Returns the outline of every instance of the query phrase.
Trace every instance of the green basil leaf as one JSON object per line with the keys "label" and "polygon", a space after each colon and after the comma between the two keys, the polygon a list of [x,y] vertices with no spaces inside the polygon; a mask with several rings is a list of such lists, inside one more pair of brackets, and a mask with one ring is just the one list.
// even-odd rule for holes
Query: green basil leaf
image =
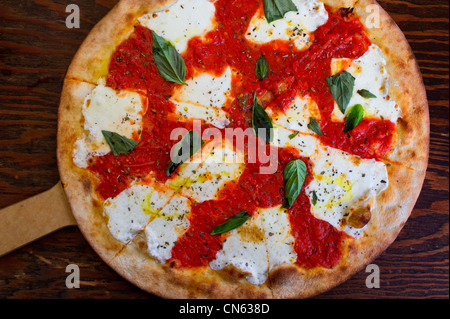
{"label": "green basil leaf", "polygon": [[299,195],[305,180],[307,173],[307,168],[305,163],[301,160],[294,160],[287,164],[284,170],[284,175],[285,195],[288,203],[288,207],[292,207],[292,206],[296,199]]}
{"label": "green basil leaf", "polygon": [[312,196],[312,204],[314,205],[318,204],[317,203],[318,198],[316,193],[317,192],[313,191]]}
{"label": "green basil leaf", "polygon": [[360,89],[362,90],[358,90],[357,93],[364,98],[368,99],[369,98],[376,98],[378,97],[369,91],[365,89]]}
{"label": "green basil leaf", "polygon": [[298,10],[294,3],[290,0],[264,0],[263,3],[264,8],[265,16],[268,22],[269,23],[270,23],[276,20],[282,19],[287,12],[294,11],[298,11]]}
{"label": "green basil leaf", "polygon": [[267,144],[272,141],[274,136],[272,120],[268,115],[262,106],[258,104],[257,99],[257,93],[254,94],[254,99],[252,111],[252,124],[255,135],[258,136],[259,132],[259,129],[263,129],[265,135],[261,137]]}
{"label": "green basil leaf", "polygon": [[281,208],[285,208],[286,209],[290,208],[290,206],[288,200],[285,200],[281,207]]}
{"label": "green basil leaf", "polygon": [[153,57],[159,72],[166,80],[176,83],[186,85],[185,81],[186,75],[186,67],[184,59],[181,56],[176,50],[174,46],[163,38],[152,31],[153,43],[152,47],[153,49]]}
{"label": "green basil leaf", "polygon": [[353,94],[355,79],[349,72],[343,71],[342,73],[331,76],[326,79],[328,85],[330,89],[331,93],[333,97],[337,103],[342,113],[345,114],[346,109],[348,105]]}
{"label": "green basil leaf", "polygon": [[166,171],[166,175],[169,176],[183,163],[195,154],[204,144],[204,142],[197,133],[193,131],[189,131],[173,148],[172,159],[173,159],[168,165]]}
{"label": "green basil leaf", "polygon": [[364,108],[359,104],[355,104],[357,105],[352,106],[346,118],[344,132],[346,133],[352,130],[360,123],[364,116]]}
{"label": "green basil leaf", "polygon": [[256,64],[256,75],[258,79],[262,80],[267,78],[269,74],[269,66],[266,59],[264,55],[261,54],[261,55]]}
{"label": "green basil leaf", "polygon": [[320,125],[316,119],[312,117],[311,116],[309,124],[307,125],[308,129],[309,129],[317,134],[321,136],[323,136],[323,134],[321,130]]}
{"label": "green basil leaf", "polygon": [[114,132],[113,132],[102,130],[102,133],[111,150],[116,157],[119,155],[123,154],[127,154],[133,150],[138,144],[139,142],[120,135]]}
{"label": "green basil leaf", "polygon": [[296,137],[299,133],[300,132],[295,132],[291,134],[287,137],[290,139],[291,140]]}
{"label": "green basil leaf", "polygon": [[248,219],[250,216],[246,210],[242,211],[236,215],[232,216],[229,220],[222,224],[216,227],[211,233],[211,235],[215,235],[224,233],[230,231],[239,227],[245,223]]}

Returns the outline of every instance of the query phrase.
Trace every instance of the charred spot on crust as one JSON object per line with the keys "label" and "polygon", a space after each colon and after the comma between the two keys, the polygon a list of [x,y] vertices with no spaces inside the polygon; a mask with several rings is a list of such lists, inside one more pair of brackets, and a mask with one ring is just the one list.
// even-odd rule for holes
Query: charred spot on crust
{"label": "charred spot on crust", "polygon": [[90,194],[91,188],[91,183],[90,179],[86,178],[85,177],[82,181],[82,186],[85,194]]}
{"label": "charred spot on crust", "polygon": [[206,282],[208,283],[203,282],[205,283],[200,283],[198,286],[198,290],[202,292],[202,293],[206,293],[207,296],[215,294],[219,286],[217,283],[213,282]]}
{"label": "charred spot on crust", "polygon": [[134,15],[130,13],[127,13],[124,18],[124,21],[125,19],[127,25],[133,24],[134,20],[133,22],[134,18]]}
{"label": "charred spot on crust", "polygon": [[398,129],[402,132],[404,132],[409,133],[412,129],[411,127],[410,129],[410,124],[405,120],[401,118],[400,117],[397,121]]}
{"label": "charred spot on crust", "polygon": [[350,8],[340,8],[337,10],[337,14],[341,16],[342,17],[347,17],[351,15],[352,13],[353,15],[354,8],[352,7]]}
{"label": "charred spot on crust", "polygon": [[357,209],[352,208],[349,215],[347,219],[347,224],[352,227],[359,229],[360,229],[366,226],[370,221],[372,216],[371,213],[371,207],[368,205],[364,207],[355,208]]}
{"label": "charred spot on crust", "polygon": [[102,202],[96,199],[94,199],[92,200],[93,206],[101,208],[102,206],[103,208],[103,206]]}
{"label": "charred spot on crust", "polygon": [[280,267],[273,270],[269,275],[269,280],[272,288],[281,287],[288,287],[292,285],[298,278],[298,277],[302,275],[298,272],[294,266],[288,266],[284,267]]}
{"label": "charred spot on crust", "polygon": [[143,250],[147,250],[148,247],[146,242],[142,240],[140,240],[139,242],[138,240],[138,245],[139,249]]}
{"label": "charred spot on crust", "polygon": [[222,279],[228,282],[237,282],[245,278],[248,274],[246,274],[236,268],[232,266],[228,266],[218,271],[218,273]]}

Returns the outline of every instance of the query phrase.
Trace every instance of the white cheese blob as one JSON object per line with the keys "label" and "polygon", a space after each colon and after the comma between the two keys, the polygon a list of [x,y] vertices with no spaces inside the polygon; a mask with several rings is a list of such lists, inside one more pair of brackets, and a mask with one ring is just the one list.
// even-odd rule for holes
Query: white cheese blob
{"label": "white cheese blob", "polygon": [[274,125],[274,138],[272,142],[273,145],[279,147],[292,147],[298,150],[300,155],[303,157],[309,157],[315,154],[316,150],[320,145],[320,140],[310,134],[306,134],[293,131],[287,129],[281,126]]}
{"label": "white cheese blob", "polygon": [[176,193],[173,198],[161,209],[154,214],[154,218],[145,228],[145,235],[147,242],[148,250],[149,254],[158,259],[162,263],[163,263],[172,257],[171,250],[177,240],[189,227],[189,221],[186,216],[191,211],[191,204],[188,199]]}
{"label": "white cheese blob", "polygon": [[259,208],[257,212],[246,221],[245,224],[229,232],[229,236],[225,239],[222,250],[217,253],[216,259],[209,263],[213,269],[222,269],[227,266],[232,265],[243,272],[249,274],[246,278],[250,283],[257,284],[262,284],[267,280],[269,271],[283,264],[293,264],[296,260],[297,256],[294,250],[294,239],[291,233],[288,216],[285,209],[280,206],[269,208]]}
{"label": "white cheese blob", "polygon": [[[352,210],[362,207],[371,202],[372,199],[383,191],[388,187],[388,176],[385,164],[372,159],[362,159],[339,150],[329,147],[321,146],[315,155],[311,157],[313,163],[312,170],[314,177],[305,190],[306,194],[310,197],[312,213],[317,218],[326,221],[336,228],[345,232],[351,236],[356,237],[360,236],[365,228],[356,228],[349,226],[346,222],[348,216]],[[313,192],[317,197],[317,201],[314,206],[313,199]]]}
{"label": "white cheese blob", "polygon": [[114,238],[124,243],[129,243],[138,233],[143,233],[146,239],[149,254],[154,257],[163,262],[171,258],[171,250],[178,238],[186,231],[189,226],[189,222],[186,216],[188,215],[191,209],[191,203],[188,199],[159,184],[157,189],[153,185],[136,184],[125,190],[115,197],[107,199],[104,204],[104,214],[108,220],[108,227]]}
{"label": "white cheese blob", "polygon": [[99,156],[104,155],[110,152],[110,148],[102,134],[102,130],[114,132],[130,139],[134,139],[139,136],[142,129],[142,117],[144,109],[145,98],[136,92],[128,91],[116,91],[106,86],[100,84],[87,96],[82,107],[82,111],[84,118],[84,128],[87,132],[84,138],[80,139],[76,142],[73,155],[74,163],[80,167],[88,167],[88,159],[92,156]]}
{"label": "white cheese blob", "polygon": [[189,103],[181,102],[175,102],[175,112],[174,116],[171,116],[172,119],[183,122],[190,122],[196,120],[200,120],[213,125],[214,126],[221,129],[226,127],[230,122],[228,118],[227,113],[220,109],[211,108],[201,106]]}
{"label": "white cheese blob", "polygon": [[271,117],[273,123],[284,127],[293,130],[305,133],[313,133],[307,127],[312,117],[319,121],[321,117],[320,112],[317,105],[315,101],[309,97],[304,97],[300,95],[297,95],[292,103],[288,107],[285,111],[273,110],[269,108],[266,109],[267,114]]}
{"label": "white cheese blob", "polygon": [[205,0],[178,0],[168,8],[162,11],[142,16],[138,20],[140,24],[152,30],[173,44],[179,53],[185,51],[191,38],[205,34],[209,30],[213,30],[216,24],[214,19],[215,13],[215,7],[213,1]]}
{"label": "white cheese blob", "polygon": [[135,237],[138,232],[143,230],[152,216],[152,212],[157,212],[163,208],[174,194],[170,190],[156,191],[151,185],[134,185],[125,190],[115,197],[107,199],[104,204],[103,210],[104,214],[108,219],[108,227],[112,235],[118,240],[124,243],[128,242]]}
{"label": "white cheese blob", "polygon": [[225,111],[222,110],[225,106],[231,91],[231,87],[232,73],[230,68],[228,67],[221,76],[215,76],[206,72],[200,73],[192,78],[186,80],[187,86],[181,86],[176,89],[170,100],[176,105],[175,118],[180,121],[203,120],[219,128],[225,128],[230,122]]}
{"label": "white cheese blob", "polygon": [[223,248],[217,254],[215,259],[209,263],[212,269],[219,270],[227,266],[232,265],[243,272],[249,274],[246,278],[250,283],[259,285],[265,282],[268,276],[269,266],[266,246],[264,240],[264,230],[262,224],[262,218],[257,214],[252,216],[240,227],[230,231],[228,236],[223,243]]}
{"label": "white cheese blob", "polygon": [[301,50],[310,46],[311,42],[310,33],[314,31],[320,26],[324,24],[328,21],[328,13],[325,8],[324,4],[319,1],[313,0],[292,0],[299,11],[293,12],[289,12],[285,14],[283,19],[276,20],[269,24],[264,14],[264,10],[259,10],[252,18],[249,26],[246,32],[246,39],[251,42],[259,44],[267,43],[276,40],[292,41],[297,49]]}
{"label": "white cheese blob", "polygon": [[273,207],[271,208],[259,208],[259,214],[262,221],[262,226],[264,230],[266,248],[268,257],[269,271],[284,264],[291,264],[295,262],[297,258],[297,256],[294,250],[294,246],[295,240],[291,232],[291,228],[287,211],[280,206]]}
{"label": "white cheese blob", "polygon": [[204,106],[206,107],[221,108],[226,102],[231,90],[231,81],[232,75],[231,68],[228,66],[220,76],[216,76],[206,72],[202,72],[191,78],[186,80],[187,85],[179,86],[172,96],[172,100],[177,101],[181,101]]}
{"label": "white cheese blob", "polygon": [[213,141],[205,145],[200,153],[202,160],[201,164],[191,162],[181,165],[177,171],[175,178],[169,179],[166,183],[169,187],[180,192],[184,196],[188,197],[199,203],[217,198],[218,192],[228,183],[238,180],[245,167],[245,163],[240,161],[243,157],[239,152],[234,150],[232,145],[229,141],[225,140]]}
{"label": "white cheese blob", "polygon": [[[401,110],[395,101],[389,97],[390,77],[386,69],[386,62],[382,50],[377,46],[372,44],[364,55],[353,61],[346,59],[333,59],[331,67],[332,69],[332,74],[337,74],[345,70],[350,73],[355,77],[355,84],[352,97],[346,110],[346,114],[342,114],[336,102],[332,115],[333,121],[344,121],[345,116],[353,105],[357,104],[361,104],[364,109],[366,118],[371,118],[386,119],[396,123],[397,119],[401,116]],[[376,98],[365,98],[358,94],[358,90],[367,90],[376,96]]]}

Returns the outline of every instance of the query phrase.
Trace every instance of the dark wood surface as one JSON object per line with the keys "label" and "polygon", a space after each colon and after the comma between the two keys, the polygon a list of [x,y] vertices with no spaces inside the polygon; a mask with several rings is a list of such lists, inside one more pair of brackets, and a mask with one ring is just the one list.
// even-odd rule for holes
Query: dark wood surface
{"label": "dark wood surface", "polygon": [[[111,9],[115,2],[111,0],[0,0],[0,209],[49,189],[59,181],[56,160],[56,140],[57,112],[62,84],[65,72],[79,46],[97,21]],[[421,69],[428,94],[431,120],[431,142],[429,166],[423,190],[410,219],[393,245],[374,262],[381,269],[380,289],[368,289],[365,284],[367,273],[362,271],[340,286],[317,298],[449,298],[449,238],[448,234],[449,210],[449,154],[448,27],[448,0],[385,0],[380,2],[403,30],[415,54]],[[0,258],[0,298],[157,298],[140,290],[120,277],[100,259],[90,247],[77,227],[69,227],[54,233]],[[69,29],[65,27],[66,6],[71,3],[78,4],[81,14],[81,28]],[[80,266],[81,284],[80,289],[68,289],[65,284],[67,267],[70,263]]]}

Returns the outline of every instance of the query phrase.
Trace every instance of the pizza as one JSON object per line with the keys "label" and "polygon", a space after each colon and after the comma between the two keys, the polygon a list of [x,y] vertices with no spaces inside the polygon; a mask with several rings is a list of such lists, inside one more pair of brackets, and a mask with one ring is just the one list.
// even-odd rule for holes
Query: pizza
{"label": "pizza", "polygon": [[58,161],[61,180],[80,230],[101,258],[124,278],[148,292],[166,298],[309,298],[338,285],[371,262],[393,242],[409,217],[422,187],[428,159],[429,135],[429,113],[423,82],[414,56],[402,32],[385,11],[374,0],[121,0],[92,30],[77,52],[66,74],[60,102],[58,125]]}

